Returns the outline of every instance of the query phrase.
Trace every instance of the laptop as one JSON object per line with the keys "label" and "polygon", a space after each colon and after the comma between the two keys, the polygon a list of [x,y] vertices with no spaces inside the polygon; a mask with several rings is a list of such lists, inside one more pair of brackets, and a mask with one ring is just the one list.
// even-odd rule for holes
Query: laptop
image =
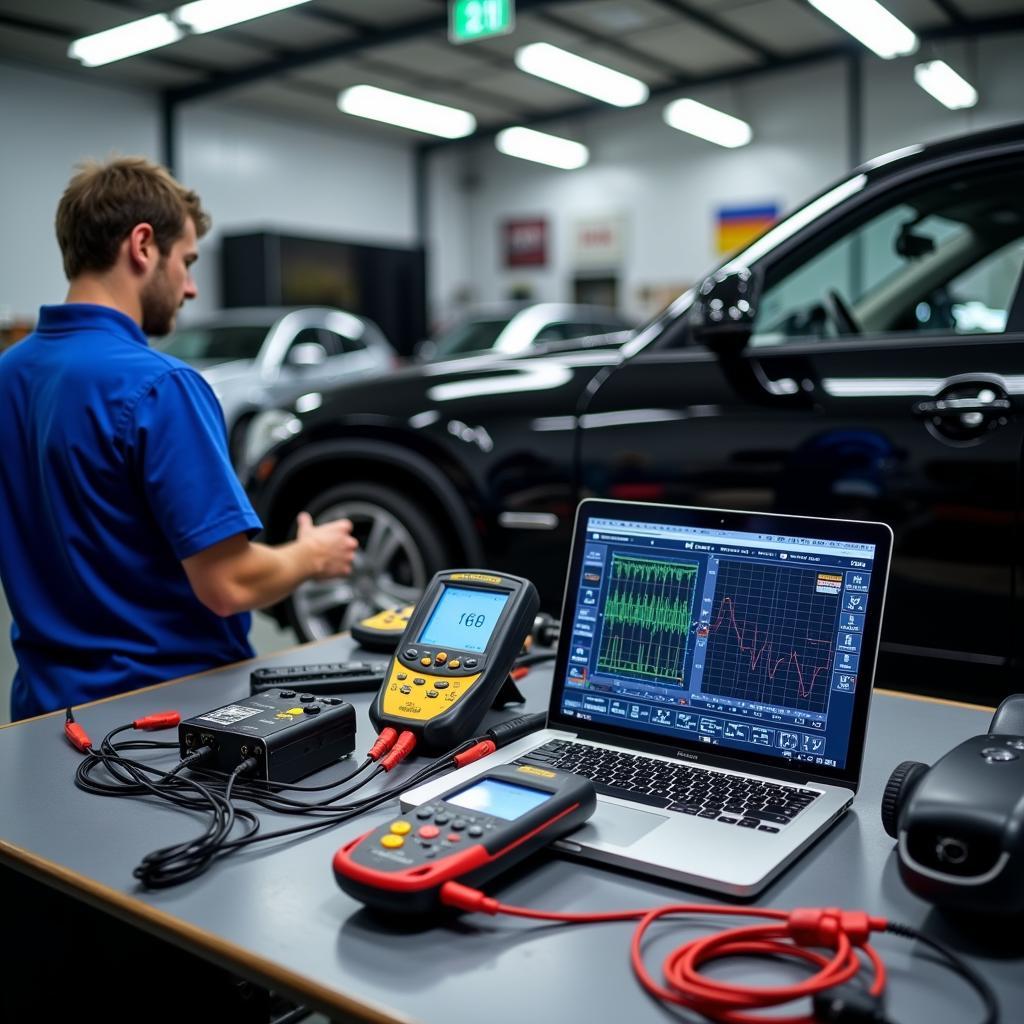
{"label": "laptop", "polygon": [[591,777],[598,792],[598,808],[589,822],[555,847],[592,861],[739,897],[757,894],[845,813],[858,788],[893,536],[885,524],[587,498],[577,510],[546,727],[465,768],[403,794],[400,805],[407,811],[498,764],[512,762],[574,771]]}

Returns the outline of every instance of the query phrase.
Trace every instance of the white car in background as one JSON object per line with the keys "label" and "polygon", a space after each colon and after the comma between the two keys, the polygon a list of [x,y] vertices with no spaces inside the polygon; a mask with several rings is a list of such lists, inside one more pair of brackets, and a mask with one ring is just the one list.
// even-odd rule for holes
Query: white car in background
{"label": "white car in background", "polygon": [[530,304],[508,303],[474,308],[443,329],[433,339],[419,343],[416,354],[421,361],[434,362],[489,353],[507,356],[532,350],[538,345],[573,341],[594,336],[611,343],[606,335],[631,330],[634,324],[613,310],[597,305],[543,302]]}
{"label": "white car in background", "polygon": [[246,308],[223,310],[208,318],[183,325],[158,347],[197,368],[216,393],[224,412],[231,455],[236,467],[243,462],[246,433],[254,417],[265,408],[291,407],[310,412],[319,402],[319,389],[331,387],[345,380],[386,371],[398,364],[398,356],[377,325],[366,318],[335,308],[310,307],[306,308]]}

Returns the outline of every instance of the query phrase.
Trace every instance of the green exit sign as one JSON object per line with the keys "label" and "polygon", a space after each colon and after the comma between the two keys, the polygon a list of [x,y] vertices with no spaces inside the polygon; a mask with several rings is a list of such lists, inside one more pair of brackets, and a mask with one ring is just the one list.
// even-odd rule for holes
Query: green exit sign
{"label": "green exit sign", "polygon": [[464,43],[492,36],[510,33],[514,27],[514,0],[449,0],[449,38],[452,43]]}

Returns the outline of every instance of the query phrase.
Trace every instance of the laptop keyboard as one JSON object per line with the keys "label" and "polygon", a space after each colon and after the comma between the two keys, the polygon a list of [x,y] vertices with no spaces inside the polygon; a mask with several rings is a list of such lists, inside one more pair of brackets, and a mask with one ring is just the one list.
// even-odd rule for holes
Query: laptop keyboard
{"label": "laptop keyboard", "polygon": [[519,758],[515,763],[556,768],[591,778],[598,793],[740,827],[777,833],[820,795],[817,791],[681,764],[677,764],[643,756],[564,740],[553,740]]}

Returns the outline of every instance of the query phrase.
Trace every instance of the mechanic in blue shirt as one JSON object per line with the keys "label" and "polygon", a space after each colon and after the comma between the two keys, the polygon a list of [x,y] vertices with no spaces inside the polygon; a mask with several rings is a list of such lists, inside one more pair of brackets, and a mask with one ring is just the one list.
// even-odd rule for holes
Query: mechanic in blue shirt
{"label": "mechanic in blue shirt", "polygon": [[19,666],[12,688],[12,719],[25,718],[250,657],[248,610],[276,603],[303,581],[349,574],[357,545],[347,519],[316,526],[305,512],[298,516],[296,541],[273,548],[250,540],[261,525],[237,480],[228,457],[223,416],[210,386],[189,366],[148,346],[147,337],[170,333],[180,306],[198,294],[190,269],[210,222],[195,193],[184,188],[163,169],[139,157],[86,165],[73,177],[57,208],[56,230],[70,287],[65,305],[43,306],[36,331],[0,358],[0,516],[0,575],[12,612],[12,642]]}

